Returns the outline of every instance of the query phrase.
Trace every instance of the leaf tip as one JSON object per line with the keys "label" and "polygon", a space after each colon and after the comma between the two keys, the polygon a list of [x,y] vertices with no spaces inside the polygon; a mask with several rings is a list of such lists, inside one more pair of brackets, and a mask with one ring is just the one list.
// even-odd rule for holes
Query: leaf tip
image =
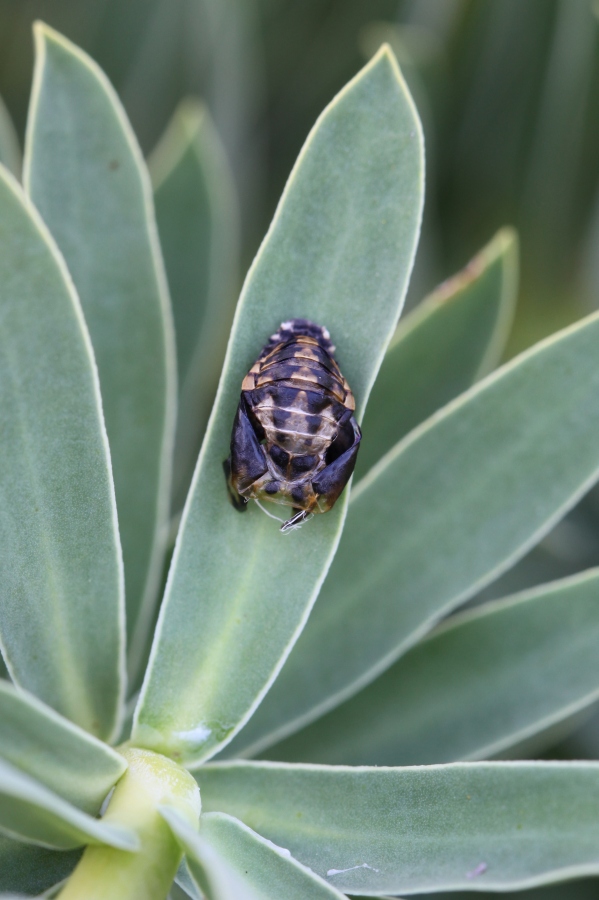
{"label": "leaf tip", "polygon": [[511,252],[518,249],[519,243],[519,238],[517,230],[512,226],[502,226],[497,232],[491,241],[488,247],[496,246],[498,254]]}
{"label": "leaf tip", "polygon": [[53,43],[57,45],[64,45],[70,43],[62,34],[42,20],[38,19],[33,22],[32,28],[36,52],[43,48],[46,43]]}
{"label": "leaf tip", "polygon": [[198,132],[209,115],[206,104],[198,97],[192,95],[188,95],[181,100],[175,112],[174,117],[178,119],[181,123],[186,132],[190,137]]}
{"label": "leaf tip", "polygon": [[394,52],[389,42],[385,41],[380,46],[378,50],[374,55],[372,59],[377,61],[384,58],[389,64],[398,66],[397,60]]}
{"label": "leaf tip", "polygon": [[422,206],[424,193],[424,155],[425,149],[424,134],[420,117],[415,103],[396,56],[389,42],[384,42],[362,70],[357,77],[372,72],[385,70],[388,76],[409,108],[413,126],[410,136],[416,140],[420,159]]}
{"label": "leaf tip", "polygon": [[364,71],[372,68],[385,67],[390,71],[394,79],[408,96],[411,97],[396,56],[391,46],[388,42],[384,42],[380,46],[367,65],[365,66]]}

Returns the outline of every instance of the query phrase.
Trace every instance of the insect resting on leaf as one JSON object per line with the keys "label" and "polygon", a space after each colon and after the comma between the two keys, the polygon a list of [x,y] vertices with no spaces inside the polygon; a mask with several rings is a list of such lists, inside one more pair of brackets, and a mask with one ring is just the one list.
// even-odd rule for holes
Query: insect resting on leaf
{"label": "insect resting on leaf", "polygon": [[334,358],[335,348],[326,329],[303,318],[281,323],[242,382],[241,395],[232,430],[230,457],[223,464],[232,501],[238,510],[244,510],[249,499],[270,501],[293,509],[293,514],[280,528],[284,532],[304,521],[313,513],[324,513],[331,509],[347,484],[355,466],[362,433],[354,417],[355,403],[353,395]]}

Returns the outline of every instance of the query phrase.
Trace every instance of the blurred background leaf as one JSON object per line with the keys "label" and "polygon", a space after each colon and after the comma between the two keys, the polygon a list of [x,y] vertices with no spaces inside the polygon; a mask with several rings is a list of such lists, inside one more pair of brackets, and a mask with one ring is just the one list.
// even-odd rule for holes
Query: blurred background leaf
{"label": "blurred background leaf", "polygon": [[225,153],[207,107],[189,98],[179,105],[165,133],[150,158],[150,170],[153,182],[157,222],[170,289],[177,345],[179,403],[174,464],[173,505],[174,513],[182,509],[214,398],[237,299],[239,236],[237,198]]}
{"label": "blurred background leaf", "polygon": [[402,317],[387,351],[369,400],[363,424],[363,436],[354,479],[359,480],[388,451],[411,430],[490,371],[498,363],[511,327],[517,291],[517,238],[511,229],[503,229],[459,273],[444,282],[409,314]]}
{"label": "blurred background leaf", "polygon": [[87,50],[100,64],[118,89],[146,153],[154,146],[180,100],[192,93],[205,99],[231,162],[243,203],[244,259],[250,260],[302,143],[317,113],[383,40],[389,40],[400,59],[423,118],[429,151],[426,225],[413,292],[414,301],[471,257],[488,235],[508,221],[522,233],[524,293],[513,349],[572,320],[594,299],[580,293],[582,272],[599,189],[599,21],[589,0],[497,0],[488,4],[470,0],[310,0],[299,4],[285,0],[130,0],[126,5],[114,0],[28,0],[22,3],[0,0],[0,90],[21,135],[23,131],[32,67],[30,21],[38,15]]}
{"label": "blurred background leaf", "polygon": [[0,163],[4,164],[17,178],[20,174],[21,166],[21,155],[18,138],[11,118],[2,99],[0,97]]}
{"label": "blurred background leaf", "polygon": [[66,852],[62,851],[55,851],[17,841],[0,835],[0,890],[23,892],[25,894],[37,894],[50,888],[66,877],[73,869],[81,854],[80,850]]}

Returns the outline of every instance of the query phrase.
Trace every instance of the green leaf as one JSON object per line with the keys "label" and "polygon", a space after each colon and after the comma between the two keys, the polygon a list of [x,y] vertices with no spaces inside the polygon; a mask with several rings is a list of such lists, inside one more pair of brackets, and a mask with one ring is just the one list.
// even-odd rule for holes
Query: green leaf
{"label": "green leaf", "polygon": [[301,732],[269,750],[268,757],[284,760],[377,765],[410,765],[488,758],[575,714],[599,698],[599,673],[597,669],[597,647],[599,643],[599,569],[495,602],[454,617],[403,657],[367,688]]}
{"label": "green leaf", "polygon": [[92,815],[97,814],[106,796],[127,768],[127,763],[121,755],[62,717],[27,693],[15,690],[10,684],[0,683],[0,757],[25,773],[31,775],[51,790]]}
{"label": "green leaf", "polygon": [[81,851],[58,852],[17,841],[0,835],[0,890],[20,892],[29,895],[36,895],[50,888],[61,881],[71,873],[81,855]]}
{"label": "green leaf", "polygon": [[508,890],[599,872],[599,763],[467,763],[399,769],[334,767],[234,762],[204,766],[198,773],[204,811],[222,811],[236,817],[264,837],[289,849],[292,855],[342,891],[349,893],[407,893],[457,889]]}
{"label": "green leaf", "polygon": [[138,839],[134,832],[120,825],[93,818],[72,805],[8,763],[0,759],[0,829],[10,836],[32,843],[55,849],[64,850],[72,849],[85,844],[103,844],[134,852],[138,846]]}
{"label": "green leaf", "polygon": [[[184,858],[180,865],[175,878],[175,884],[185,895],[192,898],[192,900],[203,900],[203,896],[192,878]],[[171,896],[174,892],[174,888],[171,888]]]}
{"label": "green leaf", "polygon": [[[596,900],[599,886],[597,879],[583,879],[521,892],[510,893],[509,900]],[[433,900],[499,900],[496,893],[478,892],[474,895],[470,891],[466,892],[448,893],[437,894]],[[352,900],[358,900],[358,898],[352,898]]]}
{"label": "green leaf", "polygon": [[10,176],[0,173],[0,382],[0,418],[2,425],[0,480],[0,544],[2,548],[2,601],[0,605],[0,642],[13,680],[92,733],[107,738],[117,729],[123,689],[124,623],[122,569],[108,444],[102,418],[100,393],[92,351],[79,303],[64,263],[42,220]]}
{"label": "green leaf", "polygon": [[599,474],[599,371],[596,354],[599,337],[599,315],[593,315],[534,347],[458,398],[396,445],[354,490],[343,538],[317,604],[305,630],[267,699],[229,753],[254,753],[318,717],[364,687],[430,630],[436,621],[505,571],[546,533],[596,480]]}
{"label": "green leaf", "polygon": [[170,467],[174,426],[176,382],[174,340],[168,295],[153,215],[151,187],[141,154],[118,98],[102,72],[90,58],[56,32],[39,23],[35,25],[36,63],[27,132],[24,171],[25,185],[64,254],[81,299],[98,366],[112,460],[125,570],[127,615],[134,656],[141,650],[150,621],[161,574],[169,511]]}
{"label": "green leaf", "polygon": [[173,479],[174,506],[177,510],[183,506],[216,391],[235,308],[238,264],[239,220],[234,184],[222,146],[207,108],[197,101],[189,99],[179,105],[166,132],[149,161],[154,190],[157,222],[170,287],[177,344],[179,403]]}
{"label": "green leaf", "polygon": [[511,325],[516,298],[518,261],[516,233],[504,228],[462,271],[442,284],[400,323],[386,354],[370,398],[363,425],[364,435],[354,478],[359,479],[406,434],[492,369],[498,362]]}
{"label": "green leaf", "polygon": [[164,806],[161,812],[186,854],[185,858],[192,882],[200,896],[212,900],[225,900],[230,897],[239,900],[258,900],[249,885],[244,884],[244,879],[203,837],[188,827],[175,812]]}
{"label": "green leaf", "polygon": [[200,834],[195,832],[172,810],[165,808],[162,812],[185,851],[189,869],[198,886],[210,900],[277,900],[335,900],[344,900],[342,894],[292,858],[288,850],[274,845],[231,816],[219,812],[200,817]]}
{"label": "green leaf", "polygon": [[21,155],[18,138],[10,115],[2,99],[0,97],[0,163],[7,167],[15,177],[19,178],[21,171]]}
{"label": "green leaf", "polygon": [[204,900],[203,895],[197,890],[189,875],[184,889],[177,879],[171,887],[167,900],[187,900],[191,897],[194,900]]}
{"label": "green leaf", "polygon": [[285,536],[254,504],[241,516],[228,501],[222,469],[243,378],[271,333],[284,321],[297,316],[312,319],[327,327],[336,343],[340,365],[355,394],[359,413],[363,407],[401,307],[418,233],[422,199],[422,146],[417,115],[390,52],[384,48],[325,110],[310,135],[290,179],[272,225],[249,274],[238,307],[219,391],[183,516],[146,679],[133,727],[133,742],[193,762],[212,754],[244,723],[271,684],[304,623],[336,547],[344,517],[347,493],[329,514],[316,516],[302,531]]}

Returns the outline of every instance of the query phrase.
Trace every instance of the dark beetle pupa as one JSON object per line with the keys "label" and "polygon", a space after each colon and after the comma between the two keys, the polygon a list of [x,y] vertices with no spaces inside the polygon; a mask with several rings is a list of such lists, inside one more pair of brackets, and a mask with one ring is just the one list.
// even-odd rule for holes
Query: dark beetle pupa
{"label": "dark beetle pupa", "polygon": [[293,514],[281,527],[285,532],[314,513],[324,513],[331,509],[346,485],[355,467],[361,433],[354,416],[355,403],[353,395],[333,356],[334,350],[328,330],[305,319],[294,319],[283,323],[267,344],[243,381],[240,399],[232,430],[230,457],[224,463],[230,495],[237,509],[244,510],[249,499],[272,502],[293,508]]}

